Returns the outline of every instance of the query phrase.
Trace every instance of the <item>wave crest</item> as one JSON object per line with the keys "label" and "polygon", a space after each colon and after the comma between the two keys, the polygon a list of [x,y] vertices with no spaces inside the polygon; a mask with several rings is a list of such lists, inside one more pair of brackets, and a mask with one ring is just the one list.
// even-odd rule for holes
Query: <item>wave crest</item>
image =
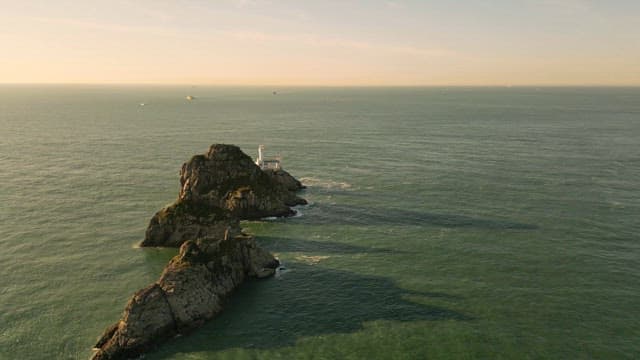
{"label": "wave crest", "polygon": [[304,177],[299,180],[306,186],[309,187],[318,187],[331,190],[332,189],[348,190],[352,188],[351,183],[330,180],[314,178],[315,177]]}

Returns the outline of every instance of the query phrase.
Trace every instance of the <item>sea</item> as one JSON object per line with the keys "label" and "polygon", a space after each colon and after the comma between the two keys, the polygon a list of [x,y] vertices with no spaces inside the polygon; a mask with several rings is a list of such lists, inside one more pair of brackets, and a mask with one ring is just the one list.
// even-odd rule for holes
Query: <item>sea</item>
{"label": "sea", "polygon": [[0,90],[0,359],[88,359],[100,334],[120,317],[132,293],[157,280],[176,249],[138,248],[152,214],[178,197],[180,165],[214,143],[236,144],[254,158],[261,143],[269,156],[281,156],[284,168],[308,186],[300,195],[310,201],[294,217],[242,223],[262,247],[276,254],[284,265],[272,279],[246,281],[229,299],[222,313],[199,329],[169,341],[143,359],[640,359],[640,88],[570,87],[382,87],[378,88],[53,85],[1,85]]}

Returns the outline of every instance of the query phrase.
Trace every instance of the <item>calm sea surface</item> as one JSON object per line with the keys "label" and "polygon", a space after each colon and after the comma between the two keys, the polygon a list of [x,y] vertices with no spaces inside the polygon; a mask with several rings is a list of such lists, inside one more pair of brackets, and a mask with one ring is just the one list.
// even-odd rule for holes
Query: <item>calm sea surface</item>
{"label": "calm sea surface", "polygon": [[[259,144],[266,144],[268,154],[281,153],[285,168],[309,186],[303,194],[310,202],[295,218],[244,223],[262,246],[277,254],[287,268],[272,279],[246,282],[232,297],[223,313],[200,330],[172,341],[145,359],[633,359],[640,355],[640,88],[399,88],[395,89],[283,88],[275,95],[267,88],[31,86],[1,86],[0,91],[0,359],[87,359],[99,334],[119,318],[131,293],[156,280],[176,249],[136,249],[152,214],[177,197],[180,164],[214,143],[234,143],[253,157]],[[194,102],[185,101],[186,94],[198,97]]]}

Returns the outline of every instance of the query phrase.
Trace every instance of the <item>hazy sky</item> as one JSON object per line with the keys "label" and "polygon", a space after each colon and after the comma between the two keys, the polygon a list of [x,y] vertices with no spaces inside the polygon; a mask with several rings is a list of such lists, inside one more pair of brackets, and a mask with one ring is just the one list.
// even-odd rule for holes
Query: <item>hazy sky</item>
{"label": "hazy sky", "polygon": [[0,0],[0,83],[174,83],[199,84],[311,85],[640,85],[640,1],[636,0],[434,0],[358,1],[248,0],[190,1],[148,0],[73,1],[65,0]]}

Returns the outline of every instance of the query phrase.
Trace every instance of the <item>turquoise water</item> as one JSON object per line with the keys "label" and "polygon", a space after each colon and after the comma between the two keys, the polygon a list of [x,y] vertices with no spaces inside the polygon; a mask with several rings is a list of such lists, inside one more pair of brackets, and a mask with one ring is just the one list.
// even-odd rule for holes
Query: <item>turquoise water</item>
{"label": "turquoise water", "polygon": [[[640,344],[640,88],[380,88],[376,89],[284,88],[274,97],[267,88],[31,86],[2,86],[0,98],[0,359],[85,359],[104,328],[118,319],[131,293],[157,279],[175,249],[136,249],[151,215],[178,195],[178,169],[191,155],[204,152],[210,143],[235,143],[253,156],[259,144],[267,144],[267,152],[282,154],[285,168],[310,186],[303,194],[310,202],[296,218],[244,223],[264,247],[276,253],[287,267],[274,278],[246,283],[234,294],[222,315],[188,336],[179,337],[145,359],[540,359],[639,358]],[[199,98],[190,103],[183,99],[188,94]]]}

